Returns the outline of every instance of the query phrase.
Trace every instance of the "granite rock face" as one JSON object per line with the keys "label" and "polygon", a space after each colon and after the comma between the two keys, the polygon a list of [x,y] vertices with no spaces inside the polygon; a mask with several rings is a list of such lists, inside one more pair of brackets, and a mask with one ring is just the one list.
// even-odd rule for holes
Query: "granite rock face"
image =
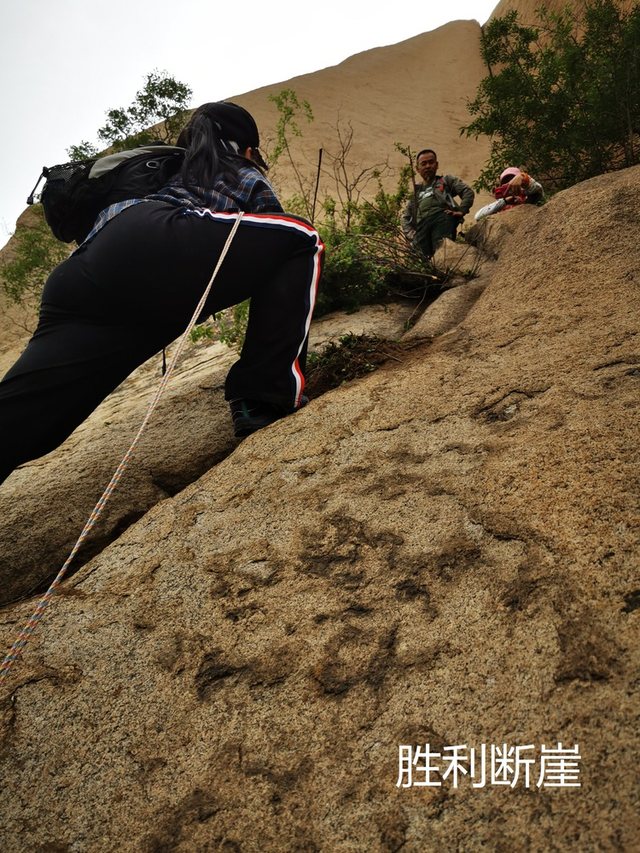
{"label": "granite rock face", "polygon": [[[159,354],[143,365],[120,385],[59,449],[18,469],[0,486],[0,606],[44,587],[57,573],[70,552],[89,515],[136,434],[161,379],[162,360]],[[234,438],[224,391],[225,376],[238,353],[219,343],[192,346],[188,344],[126,472],[100,519],[73,562],[74,569],[100,551],[156,503],[177,493],[231,453],[239,442]],[[412,309],[409,305],[394,304],[387,306],[368,306],[355,313],[336,312],[315,321],[310,336],[310,351],[321,351],[323,346],[345,334],[373,334],[395,340],[401,336]],[[176,343],[166,351],[169,362]]]}
{"label": "granite rock face", "polygon": [[[628,223],[640,217],[639,168],[579,184],[519,220],[506,235],[482,289],[463,319],[367,377],[322,396],[296,415],[253,435],[191,485],[158,503],[65,584],[0,694],[3,849],[8,850],[499,850],[632,850],[640,834],[638,711],[640,598],[638,577],[637,418],[640,360],[637,335],[640,252]],[[441,754],[454,745],[533,745],[536,762],[529,787],[485,783],[433,773],[434,786],[404,786],[408,774],[399,774],[399,745],[423,746]],[[579,788],[556,788],[541,771],[541,748],[580,749]],[[26,602],[2,611],[1,634],[8,645],[34,605]]]}

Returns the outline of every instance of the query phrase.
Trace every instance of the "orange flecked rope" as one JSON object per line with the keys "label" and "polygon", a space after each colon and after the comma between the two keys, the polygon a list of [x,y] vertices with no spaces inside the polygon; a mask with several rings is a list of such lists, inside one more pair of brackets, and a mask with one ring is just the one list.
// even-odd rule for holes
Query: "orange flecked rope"
{"label": "orange flecked rope", "polygon": [[82,543],[98,519],[120,480],[149,421],[167,385],[188,336],[203,308],[212,286],[242,219],[243,213],[239,211],[208,284],[185,331],[181,337],[166,373],[163,377],[138,431],[133,441],[94,508],[69,556],[46,592],[39,601],[37,607],[8,652],[0,666],[0,683],[6,678],[13,665],[19,658],[28,640],[35,630],[53,596],[56,588],[61,583],[68,568]]}

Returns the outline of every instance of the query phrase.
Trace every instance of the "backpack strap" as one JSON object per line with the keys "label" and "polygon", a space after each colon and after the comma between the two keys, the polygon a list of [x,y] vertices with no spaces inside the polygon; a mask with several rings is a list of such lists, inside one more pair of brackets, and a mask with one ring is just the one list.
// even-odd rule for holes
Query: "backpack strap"
{"label": "backpack strap", "polygon": [[165,155],[175,153],[183,153],[186,149],[180,147],[161,144],[152,144],[118,152],[98,158],[92,166],[88,176],[91,179],[98,178],[102,175],[112,171],[115,168],[127,160],[146,154],[153,155]]}
{"label": "backpack strap", "polygon": [[33,189],[29,195],[26,202],[28,206],[38,202],[35,195],[38,187],[41,181],[48,176],[48,169],[45,165]]}
{"label": "backpack strap", "polygon": [[445,176],[438,176],[439,185],[438,187],[445,197],[447,203],[452,208],[456,210],[457,206],[454,200],[453,195],[449,187],[452,177],[450,174]]}

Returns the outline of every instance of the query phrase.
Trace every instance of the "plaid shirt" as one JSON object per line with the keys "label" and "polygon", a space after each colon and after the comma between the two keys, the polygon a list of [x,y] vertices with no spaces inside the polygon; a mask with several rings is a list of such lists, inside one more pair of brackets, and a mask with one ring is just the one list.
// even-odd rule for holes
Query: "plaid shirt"
{"label": "plaid shirt", "polygon": [[242,164],[232,176],[223,174],[216,178],[212,188],[208,189],[198,187],[188,188],[184,186],[180,175],[175,176],[168,184],[157,192],[140,199],[129,199],[112,204],[99,214],[93,227],[83,243],[88,242],[110,221],[122,211],[133,205],[150,201],[160,201],[191,210],[208,209],[214,212],[240,211],[255,213],[278,213],[284,210],[268,181],[256,167]]}

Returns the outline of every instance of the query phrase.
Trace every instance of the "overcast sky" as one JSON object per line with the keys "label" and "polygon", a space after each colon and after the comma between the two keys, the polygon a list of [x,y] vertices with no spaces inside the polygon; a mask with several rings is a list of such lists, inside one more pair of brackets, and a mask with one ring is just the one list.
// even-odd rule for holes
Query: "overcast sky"
{"label": "overcast sky", "polygon": [[333,65],[358,52],[408,39],[453,20],[474,19],[484,24],[499,0],[458,0],[454,3],[436,3],[431,0],[403,0],[397,5],[360,0],[318,0],[309,4],[296,0],[170,0],[111,0],[100,5],[87,0],[0,0],[0,104],[3,132],[0,141],[0,246],[5,244],[43,166],[67,161],[66,148],[83,140],[97,142],[96,133],[110,108],[128,106],[151,70],[165,71],[194,90],[192,106],[211,100],[219,100]]}

